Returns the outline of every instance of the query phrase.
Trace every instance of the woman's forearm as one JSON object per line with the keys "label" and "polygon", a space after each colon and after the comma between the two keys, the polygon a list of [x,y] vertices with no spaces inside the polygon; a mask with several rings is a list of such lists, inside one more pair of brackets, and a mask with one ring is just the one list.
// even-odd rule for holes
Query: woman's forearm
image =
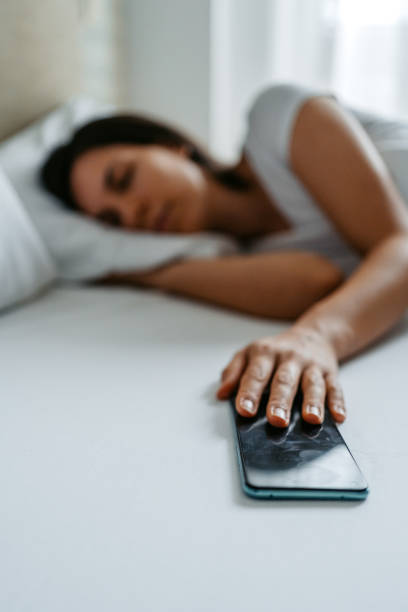
{"label": "woman's forearm", "polygon": [[[207,259],[196,259],[186,260],[149,273],[133,275],[133,279],[137,284],[152,287],[202,300],[258,316],[280,319],[293,320],[313,304],[332,291],[342,282],[343,276],[340,270],[323,257],[309,252],[293,251],[262,254],[237,255]],[[132,280],[128,275],[127,280]]]}
{"label": "woman's forearm", "polygon": [[332,343],[339,361],[344,360],[367,346],[393,327],[401,318],[408,307],[408,234],[397,234],[387,238],[374,248],[350,278],[331,294],[314,305],[294,323],[295,328],[316,330]]}

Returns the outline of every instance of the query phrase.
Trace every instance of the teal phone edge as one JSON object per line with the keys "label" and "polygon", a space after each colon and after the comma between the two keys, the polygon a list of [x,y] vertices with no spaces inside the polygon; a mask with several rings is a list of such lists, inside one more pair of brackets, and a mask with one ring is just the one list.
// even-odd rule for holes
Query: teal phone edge
{"label": "teal phone edge", "polygon": [[326,490],[312,489],[308,490],[304,489],[259,489],[248,486],[246,481],[237,432],[234,419],[234,414],[230,411],[232,417],[236,452],[237,452],[241,484],[243,490],[245,494],[253,499],[262,500],[305,500],[350,501],[356,501],[365,500],[369,493],[369,487],[361,490],[352,491],[342,490]]}

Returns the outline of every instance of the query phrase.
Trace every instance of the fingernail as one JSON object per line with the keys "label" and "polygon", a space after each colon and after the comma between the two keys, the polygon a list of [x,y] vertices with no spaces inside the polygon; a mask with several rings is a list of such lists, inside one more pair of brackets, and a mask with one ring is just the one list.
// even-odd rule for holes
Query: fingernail
{"label": "fingernail", "polygon": [[316,416],[320,416],[320,411],[318,407],[314,405],[308,405],[305,410],[306,414],[312,414]]}
{"label": "fingernail", "polygon": [[342,415],[343,417],[346,413],[345,409],[341,406],[334,406],[334,410],[336,413]]}
{"label": "fingernail", "polygon": [[252,414],[256,413],[256,407],[254,403],[251,399],[245,398],[241,398],[240,401],[240,405],[248,412]]}
{"label": "fingernail", "polygon": [[273,407],[271,412],[272,412],[273,415],[284,420],[286,420],[286,414],[284,409],[280,407]]}

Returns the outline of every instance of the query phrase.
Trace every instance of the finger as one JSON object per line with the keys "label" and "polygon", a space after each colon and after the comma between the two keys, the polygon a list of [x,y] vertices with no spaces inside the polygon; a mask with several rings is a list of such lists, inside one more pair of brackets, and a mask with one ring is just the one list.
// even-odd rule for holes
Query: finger
{"label": "finger", "polygon": [[302,389],[303,395],[302,412],[302,416],[305,421],[312,424],[321,424],[324,419],[324,409],[326,390],[326,382],[322,371],[318,366],[313,364],[306,367],[302,376]]}
{"label": "finger", "polygon": [[245,349],[237,352],[229,363],[222,372],[222,381],[220,386],[217,391],[217,399],[226,399],[237,385],[241,375],[246,365],[247,358]]}
{"label": "finger", "polygon": [[239,390],[236,399],[235,406],[238,413],[242,416],[253,416],[257,413],[261,396],[265,387],[268,383],[273,370],[275,360],[273,356],[267,355],[254,355],[250,360],[241,379]]}
{"label": "finger", "polygon": [[346,416],[346,410],[344,396],[340,385],[336,375],[331,373],[327,373],[325,377],[326,381],[327,397],[327,403],[331,414],[334,420],[341,423],[345,420]]}
{"label": "finger", "polygon": [[293,400],[296,394],[301,373],[301,365],[296,359],[291,359],[283,362],[279,365],[272,380],[271,388],[266,413],[267,420],[273,425],[277,427],[287,427],[289,423],[292,408]]}

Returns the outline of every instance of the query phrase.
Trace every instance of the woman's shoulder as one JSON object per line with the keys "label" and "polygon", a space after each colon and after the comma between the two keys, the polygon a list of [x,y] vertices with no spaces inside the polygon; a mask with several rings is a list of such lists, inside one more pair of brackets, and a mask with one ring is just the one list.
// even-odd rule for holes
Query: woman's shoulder
{"label": "woman's shoulder", "polygon": [[292,107],[312,97],[324,95],[336,98],[332,91],[326,88],[322,88],[293,83],[281,82],[283,83],[273,83],[259,90],[251,99],[248,108],[248,115],[253,116],[259,113],[275,113],[279,111],[290,111]]}
{"label": "woman's shoulder", "polygon": [[313,97],[322,95],[335,97],[330,91],[293,83],[274,83],[261,89],[251,101],[247,113],[247,136],[246,143],[247,147],[255,146],[267,148],[268,152],[276,155],[283,161],[287,162],[290,134],[296,116],[304,102]]}
{"label": "woman's shoulder", "polygon": [[261,108],[264,104],[268,105],[272,99],[276,103],[287,101],[298,95],[307,88],[295,83],[285,82],[278,82],[269,84],[263,87],[254,95],[250,104],[250,113],[256,108]]}

